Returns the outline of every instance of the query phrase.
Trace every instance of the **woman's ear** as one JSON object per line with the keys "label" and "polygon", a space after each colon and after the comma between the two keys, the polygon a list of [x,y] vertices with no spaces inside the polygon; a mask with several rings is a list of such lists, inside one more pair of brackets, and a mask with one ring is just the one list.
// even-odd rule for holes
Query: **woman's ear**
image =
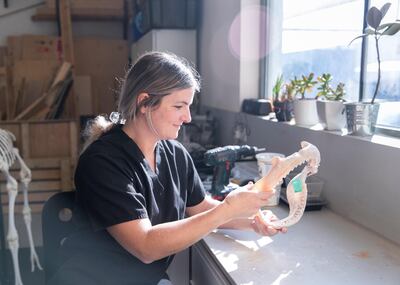
{"label": "woman's ear", "polygon": [[137,106],[141,106],[139,112],[143,114],[145,114],[148,107],[144,106],[144,105],[142,106],[140,105],[144,103],[142,102],[150,97],[148,93],[140,93],[137,98]]}

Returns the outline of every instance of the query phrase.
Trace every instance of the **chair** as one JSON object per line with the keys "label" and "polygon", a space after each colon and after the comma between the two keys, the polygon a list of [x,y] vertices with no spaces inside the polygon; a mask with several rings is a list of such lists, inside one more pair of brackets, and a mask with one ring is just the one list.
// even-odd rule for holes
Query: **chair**
{"label": "chair", "polygon": [[64,261],[64,257],[60,255],[59,250],[65,238],[71,233],[77,230],[77,226],[72,222],[73,208],[75,197],[75,191],[70,191],[68,192],[63,192],[57,193],[49,198],[44,205],[42,213],[42,228],[43,238],[44,260],[45,278],[47,283]]}

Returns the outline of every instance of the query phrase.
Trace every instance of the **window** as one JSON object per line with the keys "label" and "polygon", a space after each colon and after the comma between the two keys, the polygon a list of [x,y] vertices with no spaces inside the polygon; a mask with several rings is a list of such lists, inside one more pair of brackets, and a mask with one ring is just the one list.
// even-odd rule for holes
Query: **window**
{"label": "window", "polygon": [[[397,130],[397,134],[400,134],[400,33],[393,36],[383,36],[379,41],[381,64],[381,77],[380,86],[378,91],[377,100],[386,103],[381,104],[378,118],[377,127],[382,131],[388,131],[393,135]],[[373,95],[377,78],[377,59],[375,46],[375,42],[371,36],[368,40],[366,71],[366,83],[364,95],[365,99],[370,99]],[[382,23],[392,22],[400,18],[400,8],[399,1],[392,1],[372,0],[371,5],[381,8],[386,2],[390,2],[391,6]]]}
{"label": "window", "polygon": [[[365,6],[368,1],[360,0],[324,0],[320,1],[308,0],[286,0],[278,1],[270,0],[267,6],[270,10],[270,15],[280,15],[273,20],[280,22],[272,27],[269,45],[274,48],[275,52],[266,58],[266,73],[268,77],[265,87],[267,91],[272,90],[272,86],[278,75],[282,74],[284,79],[289,80],[295,76],[308,75],[311,71],[317,76],[323,73],[330,73],[333,77],[333,86],[341,82],[345,83],[347,93],[345,99],[349,101],[359,101],[360,93],[364,100],[370,100],[373,94],[377,76],[376,52],[373,37],[367,38],[367,47],[365,51],[365,68],[363,86],[361,86],[360,79],[362,47],[362,40],[358,39],[349,45],[351,40],[362,33]],[[382,104],[378,119],[378,123],[381,127],[400,128],[400,46],[399,33],[394,36],[388,36],[380,40],[381,56],[381,83],[377,99],[390,102]],[[400,1],[372,0],[370,4],[379,7],[389,1],[392,5],[383,22],[393,21],[400,18]],[[314,97],[317,91],[314,87],[314,92],[306,97]],[[272,92],[266,92],[269,96]]]}

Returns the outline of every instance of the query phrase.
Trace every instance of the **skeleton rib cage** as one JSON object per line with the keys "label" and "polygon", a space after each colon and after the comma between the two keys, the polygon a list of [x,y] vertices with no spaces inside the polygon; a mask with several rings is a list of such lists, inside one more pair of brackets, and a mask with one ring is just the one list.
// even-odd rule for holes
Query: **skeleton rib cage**
{"label": "skeleton rib cage", "polygon": [[15,141],[15,137],[11,132],[4,130],[0,130],[0,158],[1,156],[0,163],[0,171],[3,171],[10,168],[14,163],[16,159],[15,152],[14,154],[13,147],[13,141]]}

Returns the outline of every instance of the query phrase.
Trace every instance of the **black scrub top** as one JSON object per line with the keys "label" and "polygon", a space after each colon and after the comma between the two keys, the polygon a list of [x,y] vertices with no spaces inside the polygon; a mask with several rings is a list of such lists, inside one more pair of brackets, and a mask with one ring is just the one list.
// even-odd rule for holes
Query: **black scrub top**
{"label": "black scrub top", "polygon": [[142,152],[133,140],[117,125],[90,145],[80,157],[75,174],[76,198],[76,206],[74,210],[74,221],[81,229],[67,238],[62,247],[62,254],[68,258],[52,279],[51,284],[155,284],[165,276],[165,271],[172,260],[173,256],[167,257],[149,264],[145,264],[129,253],[107,232],[106,228],[116,224],[137,219],[148,218],[153,225],[183,219],[186,207],[197,205],[205,198],[205,191],[189,154],[179,142],[172,140],[159,141],[156,147],[156,168],[155,172],[151,169]]}

